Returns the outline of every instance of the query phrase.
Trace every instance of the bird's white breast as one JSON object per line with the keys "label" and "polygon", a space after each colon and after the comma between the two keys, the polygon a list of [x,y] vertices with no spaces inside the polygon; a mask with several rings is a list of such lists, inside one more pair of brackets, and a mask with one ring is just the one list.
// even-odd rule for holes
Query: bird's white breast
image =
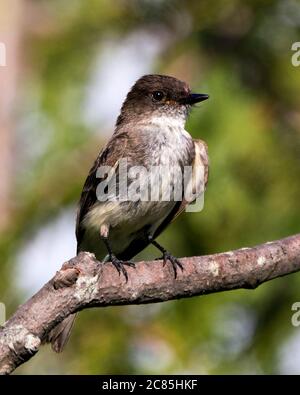
{"label": "bird's white breast", "polygon": [[148,138],[152,140],[153,148],[150,153],[155,159],[155,164],[167,165],[171,166],[180,163],[178,162],[188,163],[190,154],[191,154],[190,150],[192,142],[192,139],[190,135],[185,129],[185,119],[182,117],[173,117],[165,115],[165,116],[155,117],[151,118],[151,126],[148,126]]}

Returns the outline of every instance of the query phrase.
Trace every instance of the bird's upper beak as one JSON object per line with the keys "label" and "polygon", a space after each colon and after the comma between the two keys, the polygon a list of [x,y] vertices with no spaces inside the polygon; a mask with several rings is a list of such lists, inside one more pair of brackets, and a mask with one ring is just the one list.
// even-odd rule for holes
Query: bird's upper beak
{"label": "bird's upper beak", "polygon": [[197,103],[208,99],[209,97],[209,95],[205,94],[200,94],[192,93],[185,99],[185,103],[188,104],[192,105]]}

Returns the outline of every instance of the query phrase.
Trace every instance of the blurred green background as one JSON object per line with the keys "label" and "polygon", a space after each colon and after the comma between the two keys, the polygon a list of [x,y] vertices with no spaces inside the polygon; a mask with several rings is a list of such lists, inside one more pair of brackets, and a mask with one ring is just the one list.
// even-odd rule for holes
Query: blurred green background
{"label": "blurred green background", "polygon": [[[12,0],[0,4],[0,41],[7,42],[7,68],[0,67],[0,121],[1,125],[0,154],[0,207],[1,301],[6,304],[8,316],[53,275],[63,262],[75,254],[75,227],[76,205],[87,173],[95,157],[112,132],[118,111],[127,91],[137,78],[146,73],[159,73],[172,75],[188,82],[194,90],[210,94],[210,99],[192,112],[186,129],[194,136],[208,142],[211,165],[210,178],[202,213],[185,213],[158,239],[177,256],[207,254],[253,245],[299,232],[300,214],[300,68],[292,65],[292,43],[300,40],[300,2],[291,0],[258,1],[160,0],[89,0]],[[292,304],[299,300],[300,276],[296,274],[266,283],[254,291],[240,290],[160,304],[96,309],[81,312],[65,352],[56,356],[47,345],[31,360],[17,370],[17,374],[65,373],[84,374],[115,373],[222,373],[300,373],[300,330],[291,326]],[[155,257],[158,253],[150,248],[142,253],[143,258]]]}

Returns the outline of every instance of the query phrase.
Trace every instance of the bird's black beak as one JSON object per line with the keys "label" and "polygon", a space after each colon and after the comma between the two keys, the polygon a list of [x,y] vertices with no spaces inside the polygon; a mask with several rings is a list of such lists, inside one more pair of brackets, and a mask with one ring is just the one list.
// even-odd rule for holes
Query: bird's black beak
{"label": "bird's black beak", "polygon": [[186,104],[188,104],[192,105],[197,103],[208,99],[209,97],[209,95],[205,94],[197,94],[191,93],[185,100]]}

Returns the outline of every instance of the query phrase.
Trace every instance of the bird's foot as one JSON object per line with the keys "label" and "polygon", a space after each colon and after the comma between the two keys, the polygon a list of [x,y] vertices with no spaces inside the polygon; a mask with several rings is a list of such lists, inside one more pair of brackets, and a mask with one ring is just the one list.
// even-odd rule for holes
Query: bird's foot
{"label": "bird's foot", "polygon": [[127,271],[125,268],[125,266],[133,267],[134,268],[136,267],[134,262],[130,261],[124,261],[120,260],[114,255],[110,255],[109,261],[110,261],[117,270],[120,276],[121,272],[124,276],[126,280],[127,283],[128,279],[128,276]]}
{"label": "bird's foot", "polygon": [[172,265],[172,266],[174,273],[174,277],[177,278],[177,272],[178,266],[183,272],[183,266],[179,259],[178,259],[172,255],[167,251],[164,251],[161,259],[163,259],[163,266],[165,266],[168,260]]}
{"label": "bird's foot", "polygon": [[174,273],[175,278],[177,278],[177,267],[179,267],[183,272],[183,266],[181,262],[175,257],[171,254],[162,246],[157,242],[154,240],[152,236],[148,234],[147,236],[150,243],[153,245],[162,252],[163,256],[160,258],[157,259],[163,259],[163,266],[165,266],[168,260],[169,261],[171,262]]}

